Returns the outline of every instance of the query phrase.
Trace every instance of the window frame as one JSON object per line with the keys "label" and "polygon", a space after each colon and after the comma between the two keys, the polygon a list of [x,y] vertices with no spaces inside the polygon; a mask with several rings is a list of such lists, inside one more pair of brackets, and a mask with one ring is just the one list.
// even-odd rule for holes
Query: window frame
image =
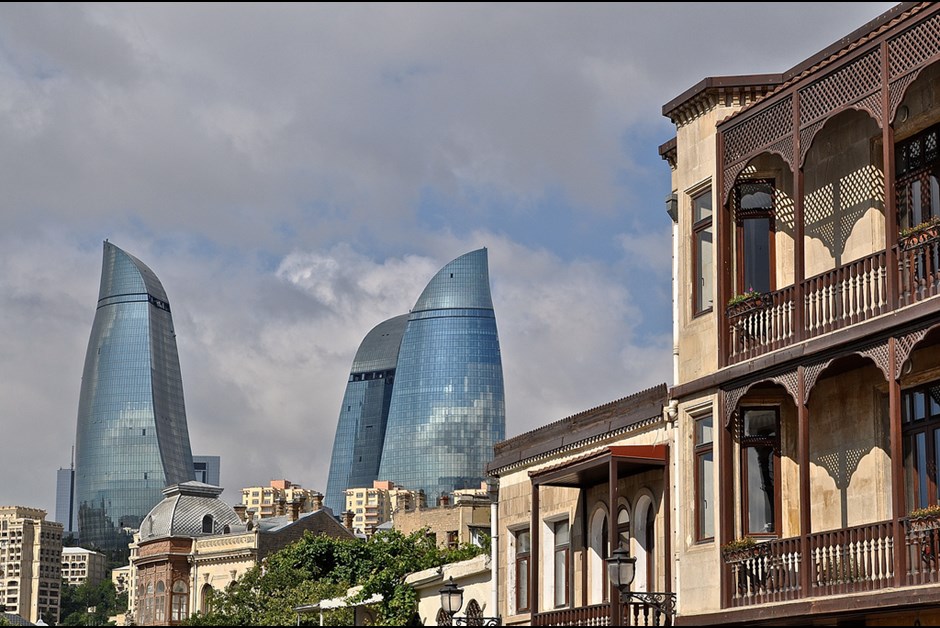
{"label": "window frame", "polygon": [[[930,389],[940,389],[940,381],[936,380],[905,389],[901,393],[902,451],[906,499],[908,513],[913,509],[940,503],[940,468],[936,465],[940,457],[940,403],[931,401]],[[913,445],[917,436],[923,434],[925,445],[924,470],[919,469],[916,460],[916,449]],[[915,418],[915,400],[917,395],[923,395],[923,418]],[[926,500],[920,499],[921,477],[926,478]],[[936,409],[931,411],[932,406]]]}
{"label": "window frame", "polygon": [[[781,488],[781,426],[780,407],[776,405],[756,405],[740,406],[740,419],[739,433],[740,455],[741,517],[743,533],[748,536],[767,538],[779,538],[781,534],[782,517],[781,508],[782,493]],[[748,474],[747,451],[753,447],[772,445],[773,451],[773,476],[774,480],[773,493],[773,531],[750,531],[749,511],[750,499],[748,488]],[[745,414],[749,411],[773,411],[775,415],[776,436],[772,438],[745,435]]]}
{"label": "window frame", "polygon": [[[735,284],[737,293],[742,294],[751,290],[752,286],[747,285],[745,274],[745,235],[744,222],[748,220],[768,220],[768,292],[774,292],[776,288],[776,252],[775,248],[776,232],[776,193],[777,189],[775,179],[764,177],[741,180],[735,183],[733,195],[735,211]],[[770,206],[765,208],[742,210],[741,205],[742,188],[747,185],[762,185],[769,185],[771,189],[771,199]]]}
{"label": "window frame", "polygon": [[[715,291],[714,272],[714,209],[711,185],[689,194],[691,205],[692,226],[691,237],[692,265],[692,290],[691,301],[693,318],[712,312],[714,308]],[[706,232],[710,233],[712,238],[712,272],[707,278],[700,262],[700,248],[699,235]],[[699,308],[699,301],[701,289],[701,282],[710,281],[712,297],[711,304]],[[696,220],[696,211],[699,206],[697,201],[705,198],[709,199],[709,217]]]}
{"label": "window frame", "polygon": [[[940,184],[940,131],[940,124],[936,124],[902,141],[895,143],[895,186],[898,226],[902,228],[910,228],[932,217],[940,216],[940,199],[932,197],[931,181]],[[915,222],[914,193],[913,189],[916,184],[920,185],[920,206],[916,209],[921,218]]]}
{"label": "window frame", "polygon": [[[694,502],[695,506],[694,523],[695,543],[715,542],[714,510],[712,512],[711,535],[703,536],[702,526],[708,506],[704,507],[701,502],[705,501],[703,497],[701,469],[701,462],[707,456],[711,456],[712,468],[712,475],[706,479],[711,483],[711,496],[713,502],[715,493],[714,472],[714,414],[710,411],[692,417],[693,427],[693,449],[694,465],[693,469],[694,479]],[[699,426],[706,420],[711,421],[711,436],[708,441],[699,442]],[[714,509],[714,503],[710,508]]]}
{"label": "window frame", "polygon": [[[571,525],[569,520],[567,518],[550,522],[553,535],[553,551],[552,555],[553,561],[553,583],[557,584],[559,580],[557,569],[559,556],[563,557],[562,564],[564,568],[563,579],[564,584],[563,597],[560,602],[558,586],[554,586],[553,603],[554,608],[568,608],[571,603],[570,587],[571,569]],[[558,543],[559,527],[563,523],[567,528],[567,540],[563,543]]]}
{"label": "window frame", "polygon": [[[516,613],[531,612],[529,589],[531,580],[531,531],[527,528],[513,531],[515,542],[515,554],[514,558],[515,568],[514,581],[515,579],[515,609]],[[520,538],[524,535],[528,536],[528,542],[524,551],[520,550]],[[520,587],[520,575],[525,572],[525,587]],[[524,604],[522,604],[522,598],[524,595]]]}

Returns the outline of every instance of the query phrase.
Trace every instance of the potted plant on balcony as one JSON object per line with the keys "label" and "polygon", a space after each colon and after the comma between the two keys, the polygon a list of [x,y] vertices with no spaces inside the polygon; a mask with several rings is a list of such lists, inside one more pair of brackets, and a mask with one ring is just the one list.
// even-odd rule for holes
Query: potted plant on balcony
{"label": "potted plant on balcony", "polygon": [[930,505],[925,507],[914,509],[909,515],[909,525],[908,530],[912,532],[921,532],[940,528],[940,505]]}
{"label": "potted plant on balcony", "polygon": [[729,316],[741,314],[764,305],[764,295],[752,288],[742,293],[736,295],[729,300],[727,304],[727,312]]}
{"label": "potted plant on balcony", "polygon": [[917,225],[900,230],[899,235],[899,242],[903,250],[907,250],[934,239],[940,238],[940,216],[933,216]]}
{"label": "potted plant on balcony", "polygon": [[736,563],[768,554],[769,549],[769,545],[765,543],[758,543],[752,536],[743,536],[727,543],[721,547],[722,558],[728,563]]}

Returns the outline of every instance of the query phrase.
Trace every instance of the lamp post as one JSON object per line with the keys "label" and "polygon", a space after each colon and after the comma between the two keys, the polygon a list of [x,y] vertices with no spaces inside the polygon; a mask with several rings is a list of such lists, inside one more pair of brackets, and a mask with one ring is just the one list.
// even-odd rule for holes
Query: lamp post
{"label": "lamp post", "polygon": [[[609,581],[619,589],[621,605],[632,602],[651,608],[658,614],[665,615],[666,625],[671,625],[675,614],[675,606],[676,598],[674,593],[658,592],[633,592],[628,589],[636,576],[636,557],[631,557],[627,548],[621,547],[611,553],[610,557],[606,559]],[[658,617],[655,625],[658,625]]]}
{"label": "lamp post", "polygon": [[459,617],[453,617],[463,607],[463,589],[458,586],[451,575],[444,586],[439,590],[441,608],[447,619],[439,618],[438,625],[450,626],[454,625],[481,626],[501,626],[501,617],[483,617],[482,614],[473,616]]}

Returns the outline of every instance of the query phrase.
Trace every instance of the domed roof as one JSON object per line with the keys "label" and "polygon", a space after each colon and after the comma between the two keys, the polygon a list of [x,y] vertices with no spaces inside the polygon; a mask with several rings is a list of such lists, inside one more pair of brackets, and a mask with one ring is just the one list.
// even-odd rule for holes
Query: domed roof
{"label": "domed roof", "polygon": [[188,481],[166,487],[163,491],[164,499],[154,507],[142,522],[140,530],[140,542],[171,536],[196,537],[238,531],[245,531],[245,527],[233,508],[218,498],[223,488],[194,481]]}

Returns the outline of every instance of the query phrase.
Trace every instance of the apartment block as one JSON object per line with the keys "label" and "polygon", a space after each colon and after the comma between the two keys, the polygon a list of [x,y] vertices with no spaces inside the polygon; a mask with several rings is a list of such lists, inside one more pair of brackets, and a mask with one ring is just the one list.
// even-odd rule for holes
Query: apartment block
{"label": "apartment block", "polygon": [[46,520],[46,510],[17,506],[0,507],[0,602],[8,612],[12,612],[33,623],[43,620],[47,623],[58,622],[60,598],[63,524]]}

